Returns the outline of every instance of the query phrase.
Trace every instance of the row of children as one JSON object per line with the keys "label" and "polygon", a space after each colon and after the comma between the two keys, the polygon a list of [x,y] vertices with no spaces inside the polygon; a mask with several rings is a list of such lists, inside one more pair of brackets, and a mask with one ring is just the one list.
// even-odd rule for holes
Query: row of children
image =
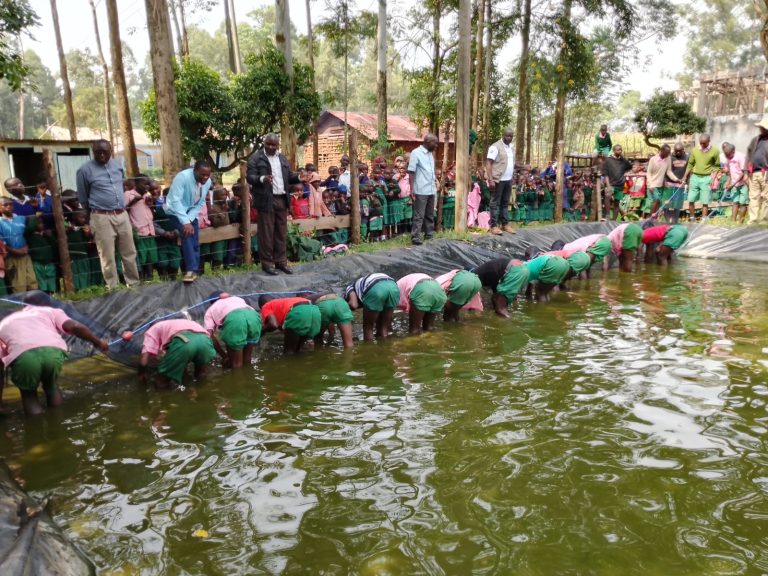
{"label": "row of children", "polygon": [[[329,291],[297,293],[284,298],[263,293],[258,300],[258,309],[243,298],[216,291],[208,299],[202,325],[190,319],[161,320],[151,325],[144,334],[139,364],[140,376],[145,379],[150,364],[157,364],[156,384],[161,387],[182,383],[188,364],[194,364],[195,377],[203,377],[208,365],[219,354],[224,367],[237,368],[250,365],[252,353],[263,332],[282,331],[284,353],[298,353],[307,341],[313,340],[315,347],[322,346],[326,332],[331,344],[338,329],[344,348],[354,346],[352,324],[355,310],[362,309],[363,341],[389,337],[395,309],[408,313],[408,333],[415,334],[433,329],[437,315],[442,313],[444,321],[458,321],[461,310],[483,311],[482,287],[492,292],[491,303],[496,315],[509,318],[508,307],[522,292],[541,301],[549,301],[552,291],[565,288],[567,280],[587,278],[591,267],[597,264],[607,269],[612,258],[617,260],[621,271],[632,272],[636,256],[646,247],[648,258],[665,265],[671,262],[673,253],[685,243],[689,231],[681,225],[656,225],[651,219],[642,226],[634,223],[624,223],[607,234],[592,234],[569,243],[557,242],[547,250],[528,249],[525,261],[507,257],[493,259],[468,270],[455,268],[435,278],[422,273],[411,273],[396,281],[385,273],[373,273],[358,278],[345,287],[342,295]],[[91,342],[100,350],[107,352],[108,344],[58,309],[44,293],[35,290],[25,297],[23,309],[8,316],[0,322],[0,360],[21,392],[25,413],[32,414],[43,412],[36,389],[42,384],[49,406],[62,403],[57,379],[68,350],[61,334],[69,334]],[[126,330],[121,339],[132,340],[135,334]]]}

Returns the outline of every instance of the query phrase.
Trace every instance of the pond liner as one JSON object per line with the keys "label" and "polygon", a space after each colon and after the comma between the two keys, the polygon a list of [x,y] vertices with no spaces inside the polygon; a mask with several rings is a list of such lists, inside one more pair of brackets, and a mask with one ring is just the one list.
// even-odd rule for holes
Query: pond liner
{"label": "pond liner", "polygon": [[[465,241],[443,239],[428,242],[424,245],[331,257],[295,266],[293,275],[270,276],[258,271],[216,276],[204,275],[191,285],[176,282],[153,284],[117,291],[111,294],[85,301],[57,304],[75,319],[89,326],[95,333],[111,342],[109,357],[126,365],[135,366],[140,349],[143,331],[139,331],[129,343],[119,339],[123,331],[146,327],[148,322],[162,318],[182,318],[185,310],[188,317],[201,322],[207,307],[204,303],[214,291],[221,290],[233,295],[241,295],[255,307],[260,293],[291,295],[301,291],[333,291],[340,295],[347,284],[361,275],[373,272],[383,272],[397,279],[409,273],[420,272],[435,275],[457,268],[471,268],[495,257],[508,256],[523,259],[529,246],[547,250],[556,239],[568,242],[589,234],[607,233],[618,225],[615,221],[596,223],[573,223],[519,229],[517,234],[492,235],[480,234]],[[697,224],[689,226],[691,237],[679,253],[684,256],[724,258],[762,262],[768,260],[768,229],[760,227],[728,228]],[[71,360],[95,354],[90,344],[68,337]],[[0,318],[18,308],[6,300],[0,307]],[[20,300],[23,294],[9,298]]]}
{"label": "pond liner", "polygon": [[[0,574],[7,576],[26,574],[68,576],[88,576],[96,574],[95,566],[91,562],[65,535],[61,528],[53,521],[45,509],[40,510],[40,505],[24,492],[16,482],[4,461],[0,460]],[[25,521],[21,516],[29,514],[29,519]]]}

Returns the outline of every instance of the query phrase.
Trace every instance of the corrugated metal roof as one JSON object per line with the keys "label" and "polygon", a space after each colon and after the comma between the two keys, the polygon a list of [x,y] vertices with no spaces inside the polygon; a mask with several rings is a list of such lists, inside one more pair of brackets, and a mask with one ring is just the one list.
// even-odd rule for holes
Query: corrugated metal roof
{"label": "corrugated metal roof", "polygon": [[[388,115],[388,140],[399,142],[421,142],[427,132],[426,128],[421,129],[408,117],[396,115]],[[360,132],[373,141],[378,137],[377,125],[378,121],[376,114],[353,112],[347,112],[347,122],[350,127]],[[328,115],[332,115],[343,123],[344,119],[344,111],[326,110],[321,116],[320,123]],[[444,135],[440,133],[440,141],[444,142]],[[450,142],[454,141],[451,136]]]}

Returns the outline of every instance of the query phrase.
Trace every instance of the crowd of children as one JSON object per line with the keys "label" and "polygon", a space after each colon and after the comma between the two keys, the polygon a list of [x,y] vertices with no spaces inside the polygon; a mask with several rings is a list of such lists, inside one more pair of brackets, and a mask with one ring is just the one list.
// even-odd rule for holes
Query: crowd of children
{"label": "crowd of children", "polygon": [[[195,377],[203,377],[209,363],[219,354],[224,368],[239,368],[250,365],[252,352],[263,332],[282,331],[284,353],[299,353],[310,339],[316,348],[333,341],[338,330],[344,348],[354,347],[353,330],[354,310],[362,309],[362,331],[365,342],[391,335],[394,310],[399,309],[408,315],[408,334],[415,334],[433,329],[438,315],[446,322],[460,320],[460,311],[483,311],[482,288],[490,290],[492,308],[498,316],[509,317],[508,306],[522,293],[546,303],[554,291],[566,288],[565,282],[587,278],[593,264],[607,269],[613,258],[622,271],[630,272],[645,246],[647,260],[669,265],[674,252],[686,242],[688,231],[683,225],[659,225],[652,219],[643,224],[625,223],[608,233],[588,235],[569,243],[558,241],[542,250],[530,246],[523,261],[506,257],[492,259],[469,269],[454,268],[435,278],[417,271],[396,280],[383,273],[374,273],[352,279],[341,295],[328,291],[296,293],[284,298],[261,294],[257,307],[242,298],[216,291],[204,302],[207,306],[202,325],[190,319],[164,319],[151,324],[144,334],[139,365],[142,379],[150,366],[156,363],[156,383],[162,387],[181,384],[188,365],[193,364]],[[25,295],[23,310],[8,315],[0,323],[0,361],[20,390],[26,414],[42,413],[37,390],[42,384],[49,407],[62,403],[57,381],[68,348],[61,335],[70,334],[89,341],[104,352],[109,345],[69,317],[43,292],[33,291]],[[151,208],[155,198],[150,190],[131,206],[147,205]],[[146,244],[142,252],[151,254],[157,248]],[[123,340],[131,340],[135,334],[125,331]],[[148,227],[140,238],[152,237]],[[0,373],[0,401],[4,380]],[[131,187],[125,193],[135,196]]]}

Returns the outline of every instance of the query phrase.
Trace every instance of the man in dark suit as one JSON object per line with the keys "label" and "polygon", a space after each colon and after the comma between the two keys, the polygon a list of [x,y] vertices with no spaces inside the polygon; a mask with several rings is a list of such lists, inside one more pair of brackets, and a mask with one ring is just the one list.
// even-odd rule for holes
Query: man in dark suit
{"label": "man in dark suit", "polygon": [[263,148],[252,155],[247,164],[247,181],[251,185],[253,194],[253,206],[258,211],[257,226],[258,252],[263,271],[271,275],[277,275],[276,269],[288,274],[293,274],[288,265],[286,249],[287,239],[287,217],[289,213],[290,199],[288,193],[289,186],[301,182],[298,174],[292,172],[285,156],[278,152],[279,138],[276,134],[270,133],[263,139]]}

